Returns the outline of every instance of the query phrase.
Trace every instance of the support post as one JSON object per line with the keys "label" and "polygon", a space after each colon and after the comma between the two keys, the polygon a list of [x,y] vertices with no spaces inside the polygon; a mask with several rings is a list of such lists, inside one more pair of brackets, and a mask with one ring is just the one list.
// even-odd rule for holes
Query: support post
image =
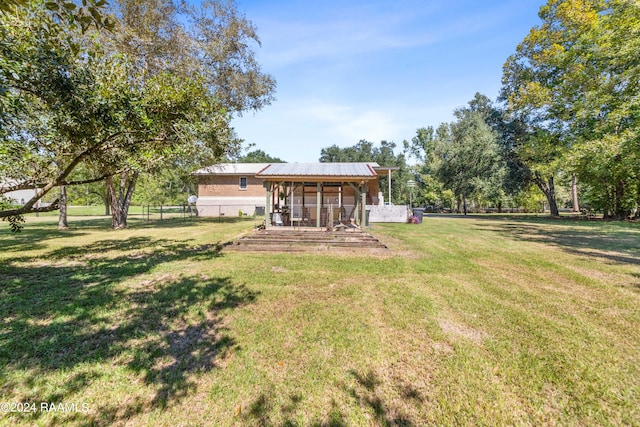
{"label": "support post", "polygon": [[316,227],[319,228],[321,227],[321,207],[322,201],[321,188],[321,184],[319,181],[316,185]]}
{"label": "support post", "polygon": [[271,224],[270,225],[271,211],[271,197],[272,193],[271,188],[271,182],[265,180],[266,196],[265,217],[265,228],[270,228]]}
{"label": "support post", "polygon": [[388,204],[391,205],[391,168],[389,168],[388,171]]}
{"label": "support post", "polygon": [[362,196],[361,187],[357,186],[350,182],[346,183],[354,189],[354,220],[356,225],[361,226],[362,224],[359,217],[361,212],[363,208],[359,209],[359,204],[362,200]]}
{"label": "support post", "polygon": [[361,197],[361,205],[362,203],[361,211],[362,215],[361,216],[361,228],[365,228],[363,227],[366,226],[366,200],[367,188],[367,184],[365,181],[361,187],[362,188]]}

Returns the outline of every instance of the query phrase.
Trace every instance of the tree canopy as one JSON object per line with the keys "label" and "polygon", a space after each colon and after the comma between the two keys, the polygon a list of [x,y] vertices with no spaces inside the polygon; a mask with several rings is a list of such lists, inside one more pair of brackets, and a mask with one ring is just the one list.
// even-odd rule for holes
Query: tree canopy
{"label": "tree canopy", "polygon": [[532,160],[536,174],[550,178],[559,170],[575,173],[586,187],[591,204],[605,212],[605,216],[623,218],[630,214],[640,203],[640,150],[638,124],[640,117],[640,3],[632,0],[550,0],[540,10],[541,25],[534,27],[505,64],[502,91],[511,111],[526,122],[531,136],[523,148],[525,157]]}
{"label": "tree canopy", "polygon": [[259,150],[254,150],[247,153],[237,158],[237,162],[248,163],[287,163],[279,158],[271,156],[262,150],[258,149]]}
{"label": "tree canopy", "polygon": [[[229,124],[230,116],[270,104],[275,86],[274,78],[261,72],[252,50],[259,42],[253,25],[238,13],[233,2],[204,1],[198,9],[170,0],[119,0],[106,10],[106,2],[99,0],[90,8],[65,1],[64,9],[78,11],[78,21],[57,19],[58,10],[43,0],[24,5],[18,1],[10,13],[0,13],[0,62],[2,69],[0,76],[0,176],[10,179],[11,184],[2,186],[2,193],[21,188],[40,188],[39,194],[20,208],[0,210],[0,217],[10,217],[37,210],[36,202],[54,187],[107,179],[111,201],[114,228],[126,226],[127,210],[140,172],[152,173],[168,166],[193,167],[219,159],[239,146]],[[74,181],[71,177],[81,164],[95,175],[89,179]],[[95,20],[93,27],[81,25],[86,21],[84,8]],[[108,25],[113,31],[95,31]]]}

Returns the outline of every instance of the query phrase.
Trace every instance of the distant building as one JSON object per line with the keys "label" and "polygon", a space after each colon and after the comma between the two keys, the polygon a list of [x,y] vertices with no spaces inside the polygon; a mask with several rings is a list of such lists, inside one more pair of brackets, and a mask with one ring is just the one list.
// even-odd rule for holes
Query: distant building
{"label": "distant building", "polygon": [[[22,206],[28,201],[32,199],[36,194],[37,190],[31,189],[23,190],[11,191],[1,195],[10,200],[14,205]],[[13,185],[12,181],[4,180],[0,180],[0,188],[8,185]]]}

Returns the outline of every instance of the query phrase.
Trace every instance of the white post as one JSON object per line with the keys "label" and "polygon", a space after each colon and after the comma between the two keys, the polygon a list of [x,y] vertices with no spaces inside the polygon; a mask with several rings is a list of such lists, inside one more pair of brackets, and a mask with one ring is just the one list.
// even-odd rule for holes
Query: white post
{"label": "white post", "polygon": [[388,204],[391,205],[391,168],[389,168],[388,171]]}
{"label": "white post", "polygon": [[320,228],[321,226],[321,217],[320,219],[321,213],[322,198],[321,193],[321,184],[319,181],[316,186],[316,204],[317,202],[316,211],[317,218],[316,221],[316,227]]}
{"label": "white post", "polygon": [[270,222],[271,212],[271,182],[265,180],[266,194],[265,219],[265,228],[269,228],[271,226]]}

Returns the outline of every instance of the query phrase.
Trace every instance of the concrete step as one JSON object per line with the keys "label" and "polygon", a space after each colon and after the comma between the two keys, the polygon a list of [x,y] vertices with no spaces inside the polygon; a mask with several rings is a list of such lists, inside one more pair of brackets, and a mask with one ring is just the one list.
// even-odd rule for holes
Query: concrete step
{"label": "concrete step", "polygon": [[257,242],[265,241],[276,242],[324,242],[328,243],[333,242],[351,242],[374,241],[378,240],[370,236],[365,237],[359,237],[325,236],[302,237],[290,236],[246,236],[241,239],[248,242],[254,241]]}
{"label": "concrete step", "polygon": [[297,232],[289,230],[285,231],[259,231],[245,236],[227,245],[224,250],[239,251],[258,251],[281,252],[311,251],[352,248],[357,249],[388,249],[385,245],[372,236],[362,232],[335,232],[313,231]]}
{"label": "concrete step", "polygon": [[345,250],[364,251],[377,250],[388,251],[387,247],[383,245],[379,246],[370,245],[366,246],[342,245],[298,245],[290,245],[270,245],[266,246],[260,245],[229,245],[224,248],[225,251],[236,252],[268,252],[272,253],[287,252],[306,252],[339,251]]}

